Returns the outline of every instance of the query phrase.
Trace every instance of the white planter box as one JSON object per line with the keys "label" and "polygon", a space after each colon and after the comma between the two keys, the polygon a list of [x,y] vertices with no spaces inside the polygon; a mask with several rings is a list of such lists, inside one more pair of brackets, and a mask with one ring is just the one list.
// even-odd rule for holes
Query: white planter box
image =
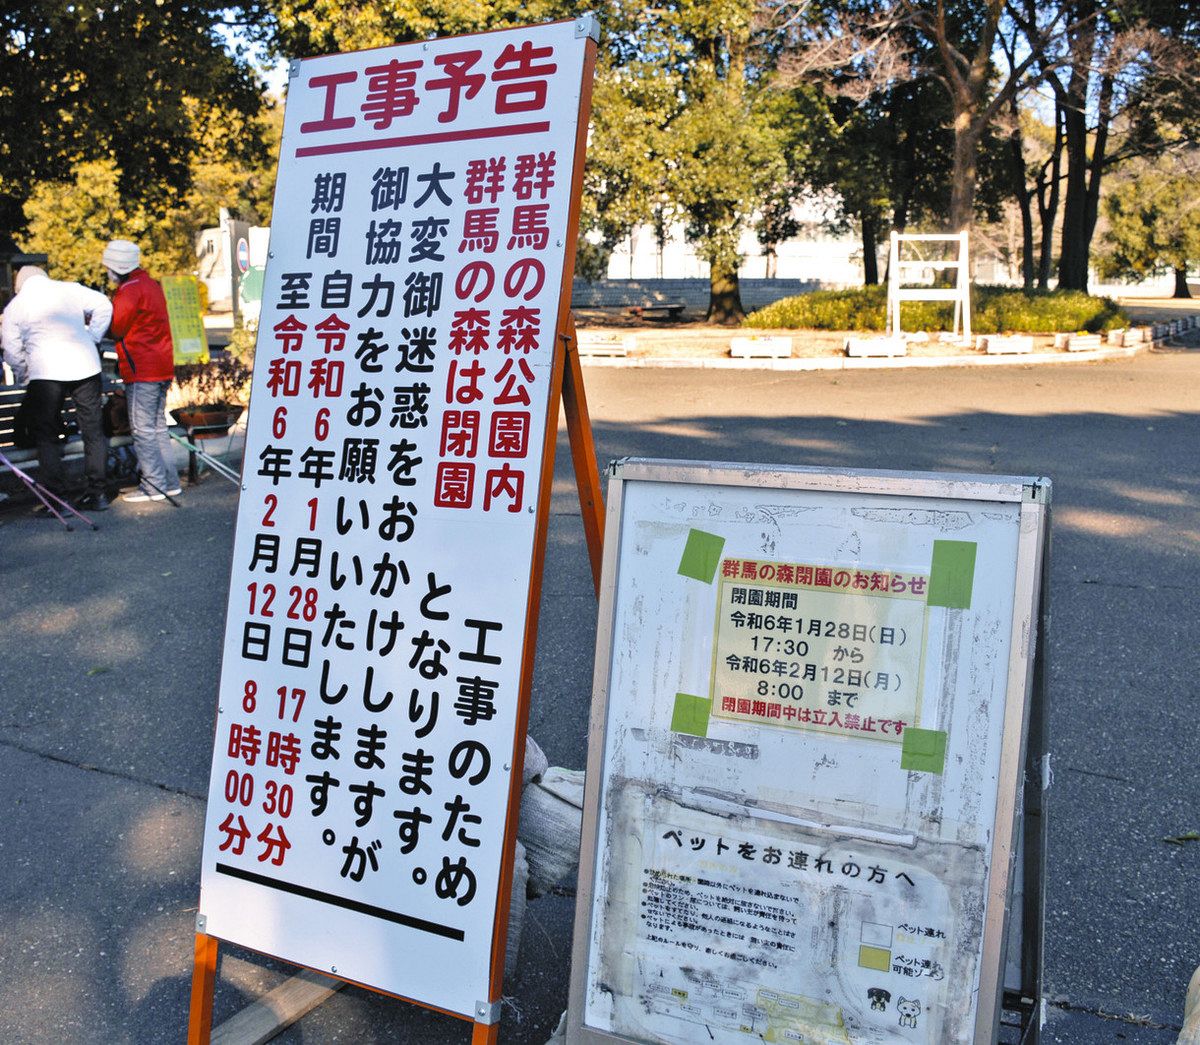
{"label": "white planter box", "polygon": [[1127,334],[1126,330],[1112,330],[1107,333],[1106,343],[1112,347],[1123,347],[1125,343]]}
{"label": "white planter box", "polygon": [[1034,346],[1034,340],[1032,336],[1019,335],[1007,336],[989,335],[981,339],[984,343],[983,347],[989,355],[996,354],[1025,354],[1032,353]]}
{"label": "white planter box", "polygon": [[730,339],[730,355],[735,358],[789,358],[792,353],[792,338],[785,336],[741,336]]}
{"label": "white planter box", "polygon": [[636,335],[611,332],[577,330],[578,351],[581,356],[599,356],[624,357],[636,344]]}
{"label": "white planter box", "polygon": [[845,340],[845,350],[848,357],[860,358],[867,357],[891,357],[904,356],[906,352],[906,343],[902,338],[890,337],[868,337],[848,336]]}
{"label": "white planter box", "polygon": [[1125,332],[1124,345],[1132,345],[1141,344],[1150,340],[1148,328],[1134,327]]}
{"label": "white planter box", "polygon": [[1092,351],[1099,350],[1102,346],[1102,338],[1100,334],[1086,334],[1082,335],[1070,335],[1066,350],[1073,352],[1084,351]]}
{"label": "white planter box", "polygon": [[1054,334],[1054,349],[1068,349],[1072,335],[1068,333],[1063,333],[1062,332]]}

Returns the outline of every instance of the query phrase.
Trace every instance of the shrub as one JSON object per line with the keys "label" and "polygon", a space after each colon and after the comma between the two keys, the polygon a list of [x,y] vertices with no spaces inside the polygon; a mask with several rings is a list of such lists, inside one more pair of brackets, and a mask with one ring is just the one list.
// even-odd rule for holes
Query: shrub
{"label": "shrub", "polygon": [[210,362],[203,364],[189,364],[176,367],[176,383],[170,391],[169,405],[177,406],[220,408],[247,402],[253,366],[232,345],[230,350],[213,352]]}
{"label": "shrub", "polygon": [[[1128,317],[1111,299],[1091,296],[1076,291],[1026,292],[1005,287],[983,285],[972,288],[972,332],[986,334],[1011,331],[1025,333],[1100,332],[1128,325]],[[882,331],[886,329],[887,288],[883,285],[845,290],[817,291],[781,300],[749,314],[745,325],[756,328],[800,328],[855,331]],[[934,302],[905,302],[902,306],[902,320],[905,330],[935,330],[951,328],[953,304]]]}

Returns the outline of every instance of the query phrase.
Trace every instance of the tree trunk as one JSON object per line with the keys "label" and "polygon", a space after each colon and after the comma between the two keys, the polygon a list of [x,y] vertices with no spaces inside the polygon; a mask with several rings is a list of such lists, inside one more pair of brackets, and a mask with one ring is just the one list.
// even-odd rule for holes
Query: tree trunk
{"label": "tree trunk", "polygon": [[736,263],[732,264],[715,262],[710,264],[710,301],[705,320],[709,323],[727,325],[738,325],[745,317],[745,312],[741,302],[738,275]]}
{"label": "tree trunk", "polygon": [[1088,186],[1085,206],[1084,229],[1085,234],[1084,247],[1085,263],[1090,250],[1090,245],[1097,221],[1102,173],[1107,161],[1106,148],[1112,113],[1114,86],[1113,78],[1108,74],[1102,77],[1099,95],[1097,126],[1093,136],[1093,145],[1088,167]]}
{"label": "tree trunk", "polygon": [[1074,8],[1079,27],[1070,34],[1070,69],[1066,87],[1054,75],[1050,79],[1063,112],[1067,168],[1059,274],[1059,288],[1086,292],[1088,280],[1088,249],[1090,245],[1088,183],[1089,170],[1087,111],[1096,37],[1093,2],[1081,2]]}
{"label": "tree trunk", "polygon": [[1067,169],[1059,273],[1059,288],[1086,292],[1088,282],[1087,259],[1088,246],[1087,223],[1088,199],[1087,172],[1088,168],[1086,115],[1081,108],[1067,107],[1064,111],[1064,122]]}
{"label": "tree trunk", "polygon": [[[917,136],[913,129],[916,122],[911,84],[895,89],[900,93],[890,115],[893,141],[902,142],[901,147],[890,150],[894,155],[891,165],[891,190],[894,201],[892,216],[893,229],[902,233],[906,230],[910,209],[917,162],[916,149]],[[901,127],[896,126],[898,106],[900,111]]]}
{"label": "tree trunk", "polygon": [[864,274],[864,285],[869,286],[879,285],[878,259],[878,216],[874,213],[866,213],[861,218]]}
{"label": "tree trunk", "polygon": [[1048,291],[1053,262],[1054,227],[1059,207],[1061,172],[1061,161],[1064,144],[1062,129],[1062,106],[1056,103],[1055,118],[1055,139],[1050,158],[1038,173],[1037,192],[1040,231],[1040,243],[1037,282],[1039,291]]}
{"label": "tree trunk", "polygon": [[949,232],[957,233],[969,228],[973,219],[978,157],[983,126],[977,112],[972,108],[965,108],[956,113],[949,224]]}
{"label": "tree trunk", "polygon": [[1029,293],[1034,287],[1033,226],[1031,201],[1032,191],[1027,184],[1023,139],[1020,128],[1019,112],[1015,92],[1009,105],[1014,127],[1010,136],[1010,153],[1012,189],[1020,210],[1022,233],[1022,277],[1024,290]]}
{"label": "tree trunk", "polygon": [[1187,280],[1187,272],[1186,267],[1174,267],[1175,286],[1173,297],[1186,299],[1192,297]]}

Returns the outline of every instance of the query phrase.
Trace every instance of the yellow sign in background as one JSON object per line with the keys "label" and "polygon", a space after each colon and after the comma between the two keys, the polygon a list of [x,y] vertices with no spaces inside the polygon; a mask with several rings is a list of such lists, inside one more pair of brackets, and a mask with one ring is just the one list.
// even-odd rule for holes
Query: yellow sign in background
{"label": "yellow sign in background", "polygon": [[209,350],[201,312],[197,278],[190,276],[167,276],[161,280],[165,295],[174,351],[174,361],[176,365],[209,362]]}

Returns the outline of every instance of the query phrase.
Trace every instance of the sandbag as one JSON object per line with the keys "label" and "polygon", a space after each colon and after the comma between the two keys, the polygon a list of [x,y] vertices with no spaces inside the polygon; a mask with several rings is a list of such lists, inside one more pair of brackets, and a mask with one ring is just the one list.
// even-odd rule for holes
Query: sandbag
{"label": "sandbag", "polygon": [[578,864],[582,817],[584,772],[549,766],[538,780],[524,788],[517,836],[526,848],[529,870],[528,894],[531,898],[539,896],[576,871]]}
{"label": "sandbag", "polygon": [[512,887],[507,931],[504,973],[506,982],[515,976],[521,935],[527,904],[528,865],[525,848],[519,840],[516,842]]}

